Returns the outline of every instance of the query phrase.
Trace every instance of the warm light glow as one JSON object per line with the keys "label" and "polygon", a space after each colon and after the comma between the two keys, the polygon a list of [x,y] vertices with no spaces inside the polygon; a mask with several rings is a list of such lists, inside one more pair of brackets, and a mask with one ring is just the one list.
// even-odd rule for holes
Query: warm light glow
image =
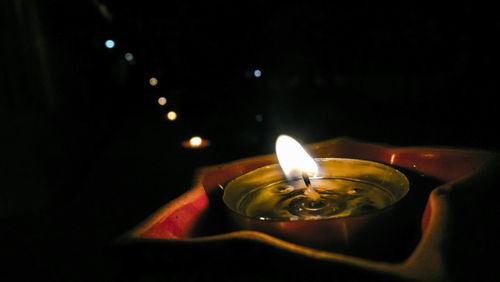
{"label": "warm light glow", "polygon": [[181,143],[182,147],[190,149],[202,149],[207,147],[210,146],[210,141],[206,139],[204,139],[198,136],[194,136],[188,140],[184,141]]}
{"label": "warm light glow", "polygon": [[162,106],[166,105],[167,101],[168,100],[164,97],[160,97],[158,100],[158,104]]}
{"label": "warm light glow", "polygon": [[202,138],[198,136],[194,136],[196,137],[192,137],[189,141],[189,144],[193,147],[199,147],[202,143]]}
{"label": "warm light glow", "polygon": [[156,86],[158,83],[158,79],[154,77],[151,77],[149,80],[149,84],[152,86]]}
{"label": "warm light glow", "polygon": [[112,40],[110,39],[105,41],[105,46],[109,49],[114,48],[115,46],[115,42]]}
{"label": "warm light glow", "polygon": [[173,121],[177,119],[177,113],[175,111],[171,111],[167,113],[167,119],[171,121]]}
{"label": "warm light glow", "polygon": [[277,138],[276,144],[276,152],[279,163],[286,176],[293,176],[291,175],[300,176],[304,172],[311,176],[316,176],[318,172],[318,167],[314,159],[310,157],[301,145],[294,139],[286,135],[282,135]]}

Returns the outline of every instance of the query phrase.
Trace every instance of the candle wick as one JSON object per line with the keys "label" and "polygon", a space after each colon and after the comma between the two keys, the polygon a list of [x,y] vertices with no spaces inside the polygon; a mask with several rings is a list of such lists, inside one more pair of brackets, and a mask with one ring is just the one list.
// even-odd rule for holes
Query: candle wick
{"label": "candle wick", "polygon": [[311,182],[308,175],[304,172],[302,172],[302,177],[306,186],[306,190],[305,188],[304,195],[305,195],[311,199],[311,200],[316,201],[321,197],[318,192],[316,192],[312,186]]}
{"label": "candle wick", "polygon": [[312,186],[310,181],[309,177],[306,172],[302,172],[302,177],[307,188],[310,188]]}

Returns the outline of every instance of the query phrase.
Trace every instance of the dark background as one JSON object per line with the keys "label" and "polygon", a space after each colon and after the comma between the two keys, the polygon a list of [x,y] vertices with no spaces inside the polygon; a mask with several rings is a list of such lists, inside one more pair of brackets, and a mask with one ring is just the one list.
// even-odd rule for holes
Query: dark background
{"label": "dark background", "polygon": [[[163,205],[189,188],[194,170],[200,167],[273,152],[275,138],[284,132],[306,143],[346,136],[365,141],[404,146],[417,145],[467,147],[498,151],[497,119],[500,21],[492,8],[462,3],[444,7],[405,4],[385,7],[375,4],[365,6],[332,4],[328,1],[270,3],[263,1],[224,5],[211,2],[196,5],[175,1],[139,1],[132,4],[119,1],[49,1],[7,0],[0,3],[1,42],[0,119],[0,235],[2,255],[9,263],[0,269],[5,277],[25,278],[31,275],[64,281],[115,280],[123,270],[108,254],[107,247],[118,237]],[[181,142],[195,135],[211,140],[210,147],[194,151],[181,147]],[[173,109],[180,115],[176,121],[168,121],[164,114]],[[168,99],[166,106],[157,105],[160,95]],[[115,48],[105,48],[107,39],[115,40]],[[158,85],[150,86],[150,77],[158,78]],[[132,62],[125,59],[125,53],[134,54]],[[254,76],[255,70],[261,70],[261,77]],[[25,265],[24,271],[13,266]]]}

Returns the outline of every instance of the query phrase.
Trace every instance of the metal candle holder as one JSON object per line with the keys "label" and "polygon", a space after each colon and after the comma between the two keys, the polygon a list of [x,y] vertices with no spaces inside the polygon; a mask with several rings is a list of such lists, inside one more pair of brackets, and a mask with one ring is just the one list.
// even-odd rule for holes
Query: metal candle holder
{"label": "metal candle holder", "polygon": [[[375,162],[353,159],[331,158],[315,159],[321,169],[320,175],[311,179],[312,184],[320,191],[324,191],[325,195],[334,199],[319,208],[315,208],[308,210],[306,206],[302,211],[308,216],[296,216],[297,209],[294,205],[291,212],[280,207],[280,202],[287,202],[273,195],[282,193],[283,187],[301,187],[302,179],[285,179],[279,165],[270,165],[256,169],[237,178],[228,183],[224,188],[223,200],[229,211],[231,219],[237,228],[241,229],[261,231],[289,241],[308,246],[330,249],[346,249],[351,248],[364,237],[379,233],[386,233],[385,237],[391,236],[395,228],[389,228],[394,205],[409,192],[409,182],[405,175],[391,167]],[[249,195],[256,194],[255,190],[263,191],[257,196],[258,208],[247,208],[244,204]],[[299,195],[295,200],[308,199]],[[320,213],[322,209],[329,212],[325,215]],[[266,209],[280,209],[277,213]],[[297,191],[290,191],[291,195]]]}

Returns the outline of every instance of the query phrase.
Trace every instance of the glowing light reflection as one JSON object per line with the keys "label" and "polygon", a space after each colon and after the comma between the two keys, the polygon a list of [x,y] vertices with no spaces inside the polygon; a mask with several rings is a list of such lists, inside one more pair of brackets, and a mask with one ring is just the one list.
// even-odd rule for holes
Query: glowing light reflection
{"label": "glowing light reflection", "polygon": [[396,156],[396,155],[394,152],[391,156],[390,160],[390,164],[394,164]]}

